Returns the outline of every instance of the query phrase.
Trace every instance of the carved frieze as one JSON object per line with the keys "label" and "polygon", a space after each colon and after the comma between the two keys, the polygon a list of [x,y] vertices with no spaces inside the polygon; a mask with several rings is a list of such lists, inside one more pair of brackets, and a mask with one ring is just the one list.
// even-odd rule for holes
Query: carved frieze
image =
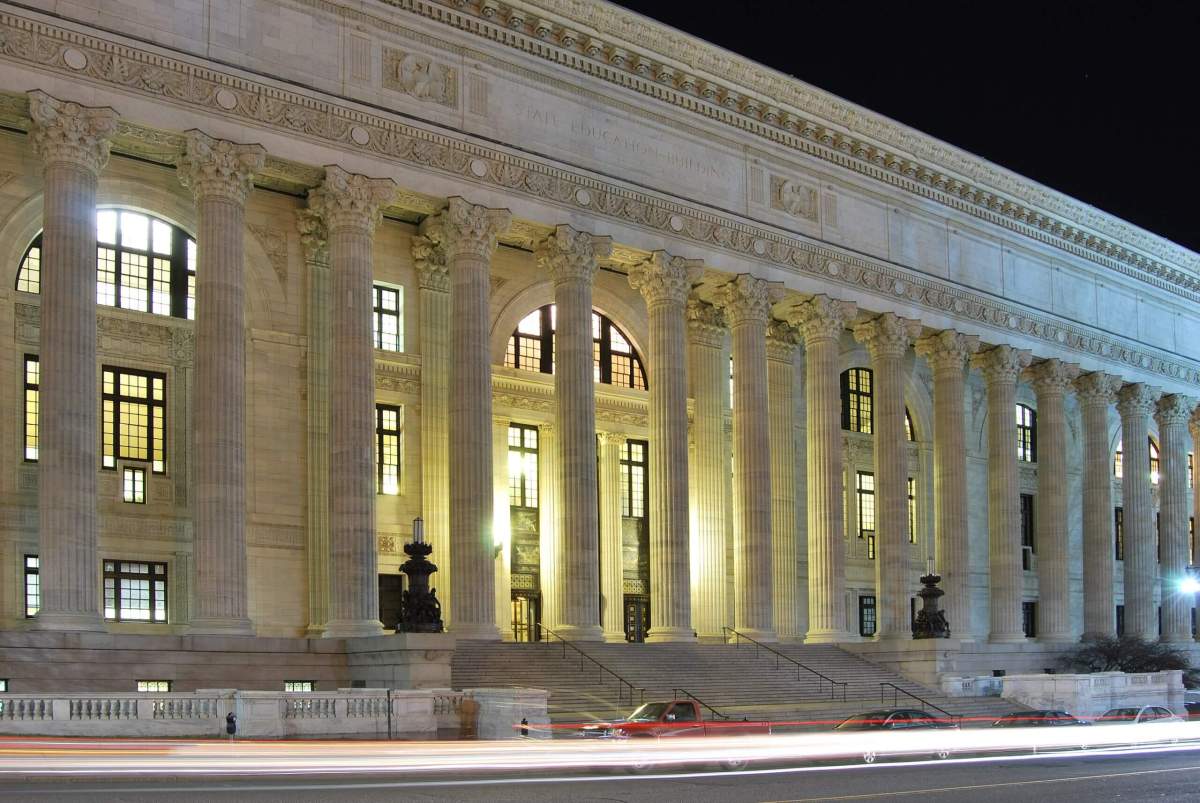
{"label": "carved frieze", "polygon": [[382,81],[384,88],[404,94],[420,100],[450,107],[457,107],[458,90],[457,86],[458,78],[457,70],[451,66],[439,63],[422,54],[392,48],[383,47],[383,72]]}
{"label": "carved frieze", "polygon": [[283,231],[258,224],[250,224],[249,228],[263,248],[276,274],[281,287],[286,297],[287,291],[288,269],[288,256],[289,252],[287,234]]}
{"label": "carved frieze", "polygon": [[772,208],[782,211],[793,217],[814,222],[818,221],[818,188],[795,179],[789,179],[773,174],[770,179],[771,183],[770,196]]}

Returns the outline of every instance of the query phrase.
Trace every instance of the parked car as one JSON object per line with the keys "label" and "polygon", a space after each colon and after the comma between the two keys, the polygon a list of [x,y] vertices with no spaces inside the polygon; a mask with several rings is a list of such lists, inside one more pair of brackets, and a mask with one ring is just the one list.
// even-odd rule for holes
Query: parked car
{"label": "parked car", "polygon": [[[937,730],[958,729],[958,720],[948,717],[936,717],[923,710],[913,709],[883,709],[853,715],[835,726],[834,730],[843,733],[861,732],[877,735],[890,731]],[[918,746],[898,740],[881,743],[876,739],[863,746],[861,756],[864,763],[873,763],[882,756],[922,755],[930,754],[939,759],[947,758],[952,752],[951,741],[935,742],[931,750],[927,742]]]}
{"label": "parked car", "polygon": [[1117,724],[1134,724],[1184,722],[1183,718],[1176,715],[1166,708],[1161,706],[1148,705],[1139,707],[1127,707],[1111,709],[1095,719],[1095,723],[1100,725]]}
{"label": "parked car", "polygon": [[[1066,737],[1059,729],[1066,727],[1091,726],[1090,722],[1072,715],[1063,710],[1033,710],[1011,712],[993,722],[991,727],[1013,729],[1036,728],[1040,730],[1017,736],[1010,741],[995,745],[989,749],[1010,750],[1029,750],[1035,753],[1042,751],[1060,749],[1087,749],[1090,741],[1084,737],[1075,742],[1074,737]],[[1056,731],[1047,731],[1051,727]]]}
{"label": "parked car", "polygon": [[1086,720],[1073,716],[1067,712],[1059,710],[1035,710],[1033,711],[1020,711],[1007,714],[993,722],[991,727],[1036,727],[1059,726],[1087,726],[1092,724]]}

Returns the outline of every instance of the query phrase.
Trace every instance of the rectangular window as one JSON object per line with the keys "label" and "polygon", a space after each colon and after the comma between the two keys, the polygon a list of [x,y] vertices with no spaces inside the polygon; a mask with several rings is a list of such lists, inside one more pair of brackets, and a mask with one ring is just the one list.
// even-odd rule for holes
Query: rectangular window
{"label": "rectangular window", "polygon": [[1030,601],[1022,603],[1023,633],[1028,638],[1035,638],[1037,634],[1036,624],[1037,612],[1037,602]]}
{"label": "rectangular window", "polygon": [[1117,506],[1114,510],[1115,559],[1118,561],[1123,561],[1124,557],[1123,508]]}
{"label": "rectangular window", "polygon": [[312,681],[301,681],[293,680],[284,682],[284,692],[313,692],[316,684]]}
{"label": "rectangular window", "polygon": [[9,683],[8,679],[0,679],[0,693],[7,693],[9,690]]}
{"label": "rectangular window", "polygon": [[1116,623],[1116,635],[1119,637],[1125,634],[1125,605],[1117,605],[1115,613]]}
{"label": "rectangular window", "polygon": [[39,420],[40,398],[40,363],[37,355],[25,355],[24,362],[24,461],[37,461],[39,453]]}
{"label": "rectangular window", "polygon": [[646,441],[628,440],[621,447],[621,488],[622,516],[634,518],[646,518],[647,508],[646,482],[647,478],[647,455],[648,445]]}
{"label": "rectangular window", "polygon": [[1028,462],[1036,462],[1036,412],[1031,408],[1022,404],[1017,404],[1015,408],[1015,414],[1017,433],[1017,457],[1019,461]]}
{"label": "rectangular window", "polygon": [[102,418],[103,468],[115,469],[117,459],[150,462],[154,474],[165,474],[165,374],[104,366],[102,373]]}
{"label": "rectangular window", "polygon": [[26,618],[31,618],[37,615],[40,609],[40,561],[38,555],[24,555],[24,578],[25,612]]}
{"label": "rectangular window", "polygon": [[36,294],[40,293],[40,261],[41,253],[39,237],[34,245],[29,249],[18,275],[17,291]]}
{"label": "rectangular window", "polygon": [[1023,547],[1028,547],[1030,551],[1036,553],[1034,503],[1034,496],[1030,494],[1020,494],[1020,511],[1021,543]]}
{"label": "rectangular window", "polygon": [[870,560],[876,560],[876,536],[874,531],[868,531],[865,536],[867,551],[867,558]]}
{"label": "rectangular window", "polygon": [[1189,489],[1194,488],[1194,454],[1189,452],[1187,455],[1187,485]]}
{"label": "rectangular window", "polygon": [[907,504],[908,522],[909,540],[910,544],[917,544],[917,538],[916,480],[912,477],[907,477]]}
{"label": "rectangular window", "polygon": [[866,637],[873,636],[876,631],[877,614],[876,607],[876,597],[873,595],[863,595],[859,597],[859,616],[860,636]]}
{"label": "rectangular window", "polygon": [[133,621],[163,623],[167,622],[167,568],[165,563],[104,560],[104,596],[105,618],[114,621]]}
{"label": "rectangular window", "polygon": [[843,429],[868,434],[873,433],[873,407],[872,374],[871,369],[861,368],[850,368],[842,374],[843,422]]}
{"label": "rectangular window", "polygon": [[138,693],[169,693],[171,690],[171,680],[136,680],[136,686]]}
{"label": "rectangular window", "polygon": [[1195,517],[1189,517],[1188,542],[1188,550],[1187,554],[1188,562],[1194,565],[1196,553],[1195,550]]}
{"label": "rectangular window", "polygon": [[399,495],[402,419],[402,409],[396,406],[376,404],[376,443],[377,493],[387,495]]}
{"label": "rectangular window", "polygon": [[124,467],[122,471],[122,498],[125,503],[145,504],[145,472],[143,468],[131,467]]}
{"label": "rectangular window", "polygon": [[508,430],[508,463],[509,503],[511,507],[534,509],[538,508],[539,432],[537,427],[511,423]]}
{"label": "rectangular window", "polygon": [[875,496],[874,475],[870,472],[858,471],[856,476],[857,515],[859,538],[865,538],[869,532],[873,536],[875,528]]}
{"label": "rectangular window", "polygon": [[403,288],[377,284],[373,286],[374,340],[374,348],[389,351],[403,351],[403,334],[401,329]]}

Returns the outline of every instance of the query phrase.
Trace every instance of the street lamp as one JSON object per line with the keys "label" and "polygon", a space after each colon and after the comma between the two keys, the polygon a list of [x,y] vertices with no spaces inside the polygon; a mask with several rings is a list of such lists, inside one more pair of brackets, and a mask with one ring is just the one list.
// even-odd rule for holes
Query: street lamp
{"label": "street lamp", "polygon": [[1181,593],[1188,594],[1194,594],[1200,590],[1200,566],[1188,566],[1185,570],[1185,575],[1181,580],[1179,584],[1179,589]]}
{"label": "street lamp", "polygon": [[437,571],[437,566],[427,559],[433,548],[425,542],[423,518],[418,517],[413,522],[413,540],[402,548],[409,558],[400,568],[408,577],[407,587],[403,593],[397,632],[416,632],[439,633],[443,631],[440,604],[436,597],[436,590],[429,587],[429,576]]}

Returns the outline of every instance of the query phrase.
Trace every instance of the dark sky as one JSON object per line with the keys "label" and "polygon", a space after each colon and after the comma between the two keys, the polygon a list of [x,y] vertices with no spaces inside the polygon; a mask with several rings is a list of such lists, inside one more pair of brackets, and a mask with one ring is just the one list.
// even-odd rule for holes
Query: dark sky
{"label": "dark sky", "polygon": [[864,1],[618,0],[619,4],[748,57],[929,134],[1200,252],[1200,135],[1200,2],[1196,0],[1127,0],[1123,2],[964,0],[955,5],[899,2],[878,5]]}

